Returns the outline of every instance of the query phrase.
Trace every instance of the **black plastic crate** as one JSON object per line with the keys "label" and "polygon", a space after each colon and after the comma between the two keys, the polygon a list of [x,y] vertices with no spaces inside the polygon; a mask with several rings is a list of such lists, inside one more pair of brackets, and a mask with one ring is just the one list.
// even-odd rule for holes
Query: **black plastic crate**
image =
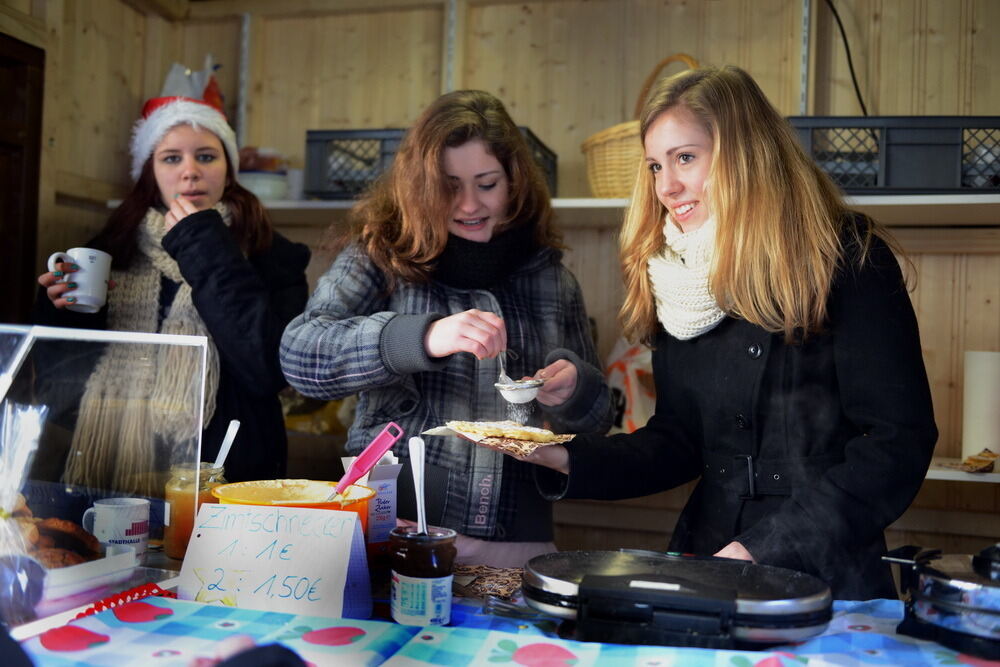
{"label": "black plastic crate", "polygon": [[[308,130],[306,140],[305,184],[304,193],[310,196],[325,199],[350,199],[358,196],[391,165],[405,132],[403,129],[374,129],[370,130]],[[534,159],[542,170],[552,197],[557,195],[557,155],[537,138],[528,127],[520,127]]]}
{"label": "black plastic crate", "polygon": [[796,129],[801,143],[822,169],[848,194],[992,192],[1000,191],[1000,117],[948,116],[914,116],[910,117],[790,117],[789,121]]}

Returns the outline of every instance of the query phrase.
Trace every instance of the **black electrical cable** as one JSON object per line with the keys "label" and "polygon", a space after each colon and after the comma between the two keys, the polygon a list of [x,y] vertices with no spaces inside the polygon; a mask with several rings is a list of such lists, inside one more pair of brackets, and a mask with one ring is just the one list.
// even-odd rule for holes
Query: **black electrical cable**
{"label": "black electrical cable", "polygon": [[868,112],[861,93],[856,77],[851,54],[844,27],[838,13],[831,0],[826,0],[826,3],[833,15],[839,28],[840,34],[845,48],[850,74],[856,95],[864,116],[868,117]]}

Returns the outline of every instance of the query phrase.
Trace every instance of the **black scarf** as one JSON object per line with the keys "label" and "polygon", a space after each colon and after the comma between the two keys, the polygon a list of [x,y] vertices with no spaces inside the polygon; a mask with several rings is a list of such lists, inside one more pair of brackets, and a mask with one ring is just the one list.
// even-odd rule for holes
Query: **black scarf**
{"label": "black scarf", "polygon": [[445,249],[439,257],[433,275],[434,279],[450,286],[462,289],[485,289],[493,287],[508,276],[535,253],[537,246],[533,238],[533,227],[529,225],[520,225],[496,235],[488,242],[473,242],[450,233]]}

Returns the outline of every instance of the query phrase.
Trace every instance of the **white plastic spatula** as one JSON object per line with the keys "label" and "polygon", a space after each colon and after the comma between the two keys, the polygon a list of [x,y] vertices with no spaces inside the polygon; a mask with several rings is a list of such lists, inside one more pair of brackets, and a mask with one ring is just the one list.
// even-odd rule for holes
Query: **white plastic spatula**
{"label": "white plastic spatula", "polygon": [[425,444],[421,437],[411,437],[408,442],[410,462],[416,499],[418,535],[427,535],[427,528],[424,491],[424,474]]}
{"label": "white plastic spatula", "polygon": [[327,500],[332,500],[338,495],[343,493],[348,487],[373,468],[382,457],[404,434],[403,430],[394,422],[390,422],[365,448],[353,461]]}
{"label": "white plastic spatula", "polygon": [[240,421],[235,419],[230,422],[219,451],[213,467],[218,468],[223,466],[240,427]]}

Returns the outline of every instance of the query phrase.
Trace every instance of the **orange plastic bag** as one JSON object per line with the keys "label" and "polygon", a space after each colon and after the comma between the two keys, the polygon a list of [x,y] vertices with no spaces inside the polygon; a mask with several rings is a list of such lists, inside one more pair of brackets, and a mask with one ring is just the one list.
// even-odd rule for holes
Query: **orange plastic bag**
{"label": "orange plastic bag", "polygon": [[616,344],[609,357],[606,369],[606,376],[612,395],[612,400],[616,408],[613,423],[609,433],[630,433],[645,425],[654,412],[656,399],[651,363],[651,351],[647,346],[640,344],[631,345],[622,337]]}

